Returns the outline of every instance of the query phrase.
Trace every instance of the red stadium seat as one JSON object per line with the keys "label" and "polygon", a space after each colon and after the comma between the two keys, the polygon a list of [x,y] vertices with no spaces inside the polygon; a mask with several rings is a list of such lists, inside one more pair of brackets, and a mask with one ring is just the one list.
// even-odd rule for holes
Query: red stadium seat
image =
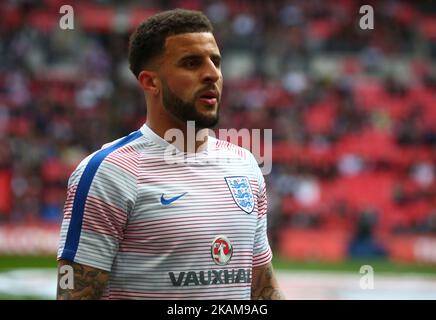
{"label": "red stadium seat", "polygon": [[45,32],[51,32],[53,29],[58,28],[59,15],[58,12],[54,11],[49,11],[41,9],[42,10],[36,10],[32,12],[29,16],[29,22],[32,26],[41,30]]}
{"label": "red stadium seat", "polygon": [[325,40],[330,38],[336,34],[339,30],[339,29],[338,25],[336,21],[330,18],[319,18],[311,21],[308,26],[308,34],[309,36],[319,40]]}
{"label": "red stadium seat", "polygon": [[304,114],[304,119],[306,127],[309,132],[313,134],[318,134],[327,133],[332,131],[335,119],[336,111],[335,106],[331,104],[327,103],[322,103],[309,107]]}
{"label": "red stadium seat", "polygon": [[115,12],[114,7],[110,6],[100,6],[89,4],[81,4],[75,6],[77,13],[74,14],[79,18],[81,28],[82,28],[88,32],[112,32],[114,26]]}
{"label": "red stadium seat", "polygon": [[434,40],[436,39],[436,16],[428,16],[426,17],[421,17],[419,21],[419,28],[422,33],[426,38]]}
{"label": "red stadium seat", "polygon": [[279,254],[283,257],[293,259],[311,261],[339,262],[345,259],[346,257],[347,244],[350,236],[345,230],[340,231],[336,230],[302,230],[286,228],[281,231],[279,237]]}
{"label": "red stadium seat", "polygon": [[358,175],[340,178],[337,179],[334,184],[334,194],[336,198],[344,200],[356,207],[364,208],[369,206],[382,207],[391,202],[391,194],[394,182],[393,176],[389,174],[363,173]]}
{"label": "red stadium seat", "polygon": [[395,143],[394,138],[390,133],[381,130],[367,129],[359,133],[351,134],[337,143],[335,147],[338,156],[346,154],[355,154],[359,155],[365,159],[369,160],[392,159],[399,151],[399,150]]}

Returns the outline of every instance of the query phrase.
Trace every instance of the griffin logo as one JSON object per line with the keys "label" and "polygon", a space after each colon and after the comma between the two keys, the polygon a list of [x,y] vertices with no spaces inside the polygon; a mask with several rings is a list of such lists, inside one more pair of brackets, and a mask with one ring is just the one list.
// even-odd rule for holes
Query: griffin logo
{"label": "griffin logo", "polygon": [[218,265],[224,265],[228,264],[231,258],[233,253],[233,249],[231,244],[229,240],[226,236],[220,235],[215,238],[212,243],[211,249],[211,253],[213,261]]}

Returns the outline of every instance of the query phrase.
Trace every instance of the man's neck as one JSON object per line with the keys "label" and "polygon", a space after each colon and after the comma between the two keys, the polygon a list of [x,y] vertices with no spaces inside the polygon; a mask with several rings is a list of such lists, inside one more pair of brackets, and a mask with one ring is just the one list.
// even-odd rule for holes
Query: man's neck
{"label": "man's neck", "polygon": [[179,150],[182,152],[191,153],[196,153],[201,152],[207,149],[208,139],[208,129],[195,130],[196,128],[185,123],[184,125],[174,124],[165,126],[159,125],[154,125],[153,121],[149,121],[147,118],[146,124],[152,131],[163,139],[175,146]]}

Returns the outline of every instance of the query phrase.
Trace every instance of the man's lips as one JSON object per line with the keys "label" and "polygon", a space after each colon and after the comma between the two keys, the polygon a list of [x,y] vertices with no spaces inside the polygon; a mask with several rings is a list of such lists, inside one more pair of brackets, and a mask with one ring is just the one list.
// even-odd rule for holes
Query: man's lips
{"label": "man's lips", "polygon": [[204,103],[210,105],[215,105],[217,103],[217,99],[216,98],[212,98],[200,97],[199,100]]}
{"label": "man's lips", "polygon": [[213,90],[209,90],[203,93],[199,96],[199,100],[204,103],[209,105],[213,105],[217,103],[219,95],[217,91]]}

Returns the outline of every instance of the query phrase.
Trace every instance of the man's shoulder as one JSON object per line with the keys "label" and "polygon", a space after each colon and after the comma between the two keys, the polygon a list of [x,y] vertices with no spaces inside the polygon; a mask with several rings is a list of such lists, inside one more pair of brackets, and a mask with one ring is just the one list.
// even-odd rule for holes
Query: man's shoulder
{"label": "man's shoulder", "polygon": [[[142,139],[143,135],[140,131],[135,131],[128,135],[117,139],[105,144],[99,149],[86,156],[79,164],[73,174],[82,174],[85,170],[90,171],[96,171],[96,169],[103,166],[106,167],[110,163],[123,168],[127,168],[127,166],[123,167],[123,164],[130,163],[134,163],[139,156],[140,147],[144,140]],[[106,170],[99,170],[99,172],[103,172]]]}
{"label": "man's shoulder", "polygon": [[98,152],[110,154],[116,151],[123,151],[128,150],[133,148],[136,149],[145,141],[143,133],[139,130],[131,133],[130,134],[114,140],[110,142],[103,144],[101,148],[93,153],[100,153]]}

